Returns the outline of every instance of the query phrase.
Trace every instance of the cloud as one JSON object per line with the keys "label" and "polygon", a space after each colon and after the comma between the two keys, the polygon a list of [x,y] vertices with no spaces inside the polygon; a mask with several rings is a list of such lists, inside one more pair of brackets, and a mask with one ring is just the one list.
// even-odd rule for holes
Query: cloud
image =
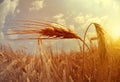
{"label": "cloud", "polygon": [[36,0],[32,2],[31,5],[33,7],[29,8],[30,11],[34,10],[38,10],[37,11],[43,8],[44,6],[44,0]]}
{"label": "cloud", "polygon": [[90,14],[86,15],[81,14],[81,15],[76,16],[74,19],[75,23],[80,24],[78,25],[89,24],[91,23],[94,22],[101,24],[104,24],[107,20],[109,16],[101,16],[97,17],[99,16],[88,15]]}
{"label": "cloud", "polygon": [[66,25],[66,21],[64,17],[64,14],[60,13],[60,14],[54,16],[54,18],[57,22],[58,23],[64,25]]}
{"label": "cloud", "polygon": [[2,26],[5,22],[5,19],[9,12],[10,13],[14,14],[16,8],[18,4],[18,1],[20,0],[12,0],[14,1],[8,0],[4,0],[0,5],[0,9],[1,13],[0,11],[0,16],[1,20],[0,18],[0,24],[1,26],[0,27],[4,27]]}
{"label": "cloud", "polygon": [[56,21],[57,23],[65,26],[68,26],[64,28],[70,28],[68,29],[74,30],[75,28],[74,24],[66,24],[68,23],[66,18],[65,20],[65,15],[61,13],[59,14],[58,14],[53,17]]}
{"label": "cloud", "polygon": [[[0,36],[2,36],[3,39],[3,33],[1,32],[1,30],[4,27],[5,20],[7,15],[8,15],[9,13],[14,14],[15,10],[18,4],[19,0],[12,0],[12,1],[11,0],[5,0],[0,4]],[[1,34],[2,34],[2,35]],[[1,37],[0,38],[1,38]]]}
{"label": "cloud", "polygon": [[85,17],[83,16],[78,16],[74,18],[75,22],[78,23],[84,23],[85,21]]}
{"label": "cloud", "polygon": [[[120,10],[120,5],[119,7],[120,4],[115,0],[95,0],[96,3],[98,3],[96,4],[100,6],[98,7],[102,9],[107,13],[110,13],[111,15],[119,12],[117,11],[120,11],[119,8]],[[108,12],[106,12],[106,11],[107,11]],[[103,11],[103,13],[104,13],[104,12]],[[114,13],[113,14],[113,12],[114,12]]]}
{"label": "cloud", "polygon": [[6,0],[0,4],[0,12],[1,10],[0,17],[0,28],[2,28],[4,23],[5,23],[5,19],[9,10],[9,2],[11,1],[7,0],[9,1]]}
{"label": "cloud", "polygon": [[18,6],[19,0],[12,0],[14,1],[10,1],[9,5],[10,3],[10,7],[9,11],[13,14],[14,14],[17,6]]}

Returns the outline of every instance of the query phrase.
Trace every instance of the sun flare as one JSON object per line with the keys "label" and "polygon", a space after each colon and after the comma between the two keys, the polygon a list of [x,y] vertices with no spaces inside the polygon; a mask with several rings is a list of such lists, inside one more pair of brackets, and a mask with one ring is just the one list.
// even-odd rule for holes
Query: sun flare
{"label": "sun flare", "polygon": [[117,27],[112,29],[111,30],[110,34],[114,40],[116,40],[120,38],[120,27]]}

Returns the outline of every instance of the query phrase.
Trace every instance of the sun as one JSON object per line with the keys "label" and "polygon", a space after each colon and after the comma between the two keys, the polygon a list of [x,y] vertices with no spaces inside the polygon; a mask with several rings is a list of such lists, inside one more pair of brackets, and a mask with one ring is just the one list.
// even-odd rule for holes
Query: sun
{"label": "sun", "polygon": [[120,38],[120,27],[116,27],[112,29],[111,30],[110,34],[114,40],[116,40]]}

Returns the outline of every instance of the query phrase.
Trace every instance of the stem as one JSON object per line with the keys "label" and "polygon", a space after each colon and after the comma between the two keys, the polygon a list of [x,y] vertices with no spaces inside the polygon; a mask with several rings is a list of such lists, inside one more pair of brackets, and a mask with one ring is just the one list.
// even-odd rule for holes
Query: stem
{"label": "stem", "polygon": [[[89,24],[85,32],[83,41],[85,42],[86,36],[89,29],[92,24],[94,24],[95,23],[91,23],[91,24]],[[85,49],[85,44],[83,44],[83,53]]]}

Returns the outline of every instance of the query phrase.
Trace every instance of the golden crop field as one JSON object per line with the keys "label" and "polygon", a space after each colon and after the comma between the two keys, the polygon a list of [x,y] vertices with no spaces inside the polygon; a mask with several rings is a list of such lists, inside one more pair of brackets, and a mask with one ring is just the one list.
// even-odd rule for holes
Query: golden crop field
{"label": "golden crop field", "polygon": [[0,82],[120,82],[120,0],[0,0]]}
{"label": "golden crop field", "polygon": [[[120,82],[120,51],[119,40],[116,41],[116,42],[111,39],[109,38],[111,38],[102,27],[101,25],[96,23],[92,23],[88,26],[86,30],[83,38],[73,31],[69,29],[65,28],[63,28],[64,26],[54,23],[42,23],[33,21],[29,21],[27,20],[25,21],[21,21],[28,25],[21,28],[27,28],[27,30],[21,29],[23,30],[16,30],[16,28],[10,31],[8,31],[8,35],[25,34],[36,34],[41,35],[37,38],[19,38],[14,40],[22,40],[27,39],[34,40],[32,39],[38,40],[39,49],[39,52],[35,54],[29,53],[28,53],[22,49],[15,51],[9,46],[1,45],[0,48],[0,82]],[[58,50],[62,53],[52,52],[55,51],[51,48],[46,49],[41,49],[42,41],[42,40],[46,40],[44,39],[76,39],[82,42],[83,45],[78,44],[80,49],[81,50],[77,52],[71,51],[68,53],[64,51],[66,50]],[[93,25],[96,30],[95,32],[97,33],[97,37],[91,38],[90,40],[90,44],[89,46],[86,42],[86,35],[91,25]],[[40,25],[46,28],[40,29],[38,30],[37,26],[38,26]],[[97,40],[97,44],[92,44],[93,40]],[[36,26],[36,28],[32,27]],[[46,36],[44,37],[41,36]]]}

